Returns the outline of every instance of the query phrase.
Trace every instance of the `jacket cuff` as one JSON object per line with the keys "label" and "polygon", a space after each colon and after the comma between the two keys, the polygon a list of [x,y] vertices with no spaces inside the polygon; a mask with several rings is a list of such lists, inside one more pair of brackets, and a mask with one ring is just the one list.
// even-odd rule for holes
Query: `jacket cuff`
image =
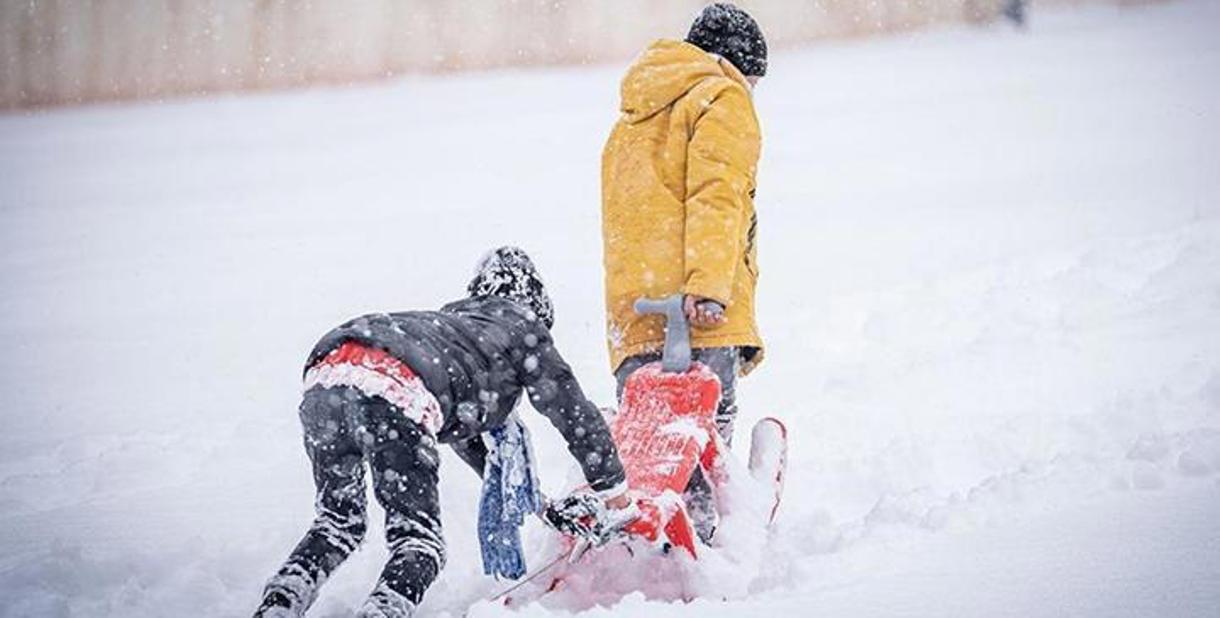
{"label": "jacket cuff", "polygon": [[616,483],[604,488],[599,488],[606,484],[602,482],[591,484],[590,488],[595,495],[601,498],[611,498],[620,495],[628,490],[628,484],[625,477]]}
{"label": "jacket cuff", "polygon": [[726,288],[722,286],[716,286],[703,283],[696,277],[691,277],[681,290],[683,294],[696,297],[714,300],[718,302],[727,309],[731,300],[731,288]]}

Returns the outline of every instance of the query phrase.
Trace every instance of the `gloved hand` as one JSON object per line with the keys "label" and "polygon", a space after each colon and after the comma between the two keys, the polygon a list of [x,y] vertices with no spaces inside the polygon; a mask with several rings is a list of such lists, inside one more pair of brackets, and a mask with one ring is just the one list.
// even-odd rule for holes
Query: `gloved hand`
{"label": "gloved hand", "polygon": [[601,506],[601,500],[592,494],[586,494],[576,493],[555,501],[548,501],[543,510],[541,515],[544,522],[561,533],[584,538],[591,534],[597,511]]}
{"label": "gloved hand", "polygon": [[640,510],[635,501],[628,498],[623,508],[610,508],[603,498],[589,493],[575,493],[559,500],[548,502],[542,513],[542,519],[548,525],[562,533],[587,540],[596,546],[600,546],[624,535],[623,529],[640,516]]}

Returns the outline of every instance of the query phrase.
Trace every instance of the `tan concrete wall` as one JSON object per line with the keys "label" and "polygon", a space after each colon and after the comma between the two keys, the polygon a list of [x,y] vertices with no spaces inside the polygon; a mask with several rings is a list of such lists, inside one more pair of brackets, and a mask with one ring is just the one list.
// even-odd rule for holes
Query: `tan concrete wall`
{"label": "tan concrete wall", "polygon": [[[0,109],[121,99],[143,99],[224,91],[360,81],[398,74],[525,65],[591,62],[628,58],[654,37],[682,35],[705,0],[0,0]],[[1001,0],[742,0],[737,3],[754,13],[774,47],[821,39],[905,30],[937,23],[981,19],[994,15]],[[1062,4],[1079,0],[1041,0],[1039,4]]]}

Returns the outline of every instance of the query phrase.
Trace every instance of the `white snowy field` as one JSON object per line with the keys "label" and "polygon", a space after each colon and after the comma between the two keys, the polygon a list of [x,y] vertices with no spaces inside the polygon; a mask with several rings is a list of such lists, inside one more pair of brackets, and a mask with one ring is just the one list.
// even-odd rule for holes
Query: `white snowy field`
{"label": "white snowy field", "polygon": [[[763,565],[691,575],[706,597],[685,605],[632,596],[584,616],[1215,616],[1220,603],[1220,81],[1220,4],[1197,1],[1036,15],[1032,30],[963,29],[779,53],[756,95],[766,139],[758,195],[761,263],[760,321],[770,345],[767,363],[741,385],[742,436],[760,415],[780,414],[792,430],[789,489]],[[313,488],[296,421],[301,363],[318,335],[350,316],[371,311],[434,307],[461,294],[475,258],[494,244],[518,243],[536,256],[558,305],[557,340],[597,402],[612,401],[602,328],[598,174],[600,147],[615,116],[620,66],[403,80],[378,87],[0,115],[0,386],[0,616],[243,616],[311,518]],[[441,488],[450,562],[421,607],[425,615],[486,617],[514,613],[479,601],[502,586],[481,576],[474,529],[478,482],[447,453]],[[376,507],[371,539],[328,585],[312,616],[349,616],[371,586],[384,556]],[[545,486],[560,486],[567,456],[539,416],[526,414],[543,454]],[[547,616],[563,609],[535,603],[515,614]],[[717,567],[734,566],[727,546]]]}

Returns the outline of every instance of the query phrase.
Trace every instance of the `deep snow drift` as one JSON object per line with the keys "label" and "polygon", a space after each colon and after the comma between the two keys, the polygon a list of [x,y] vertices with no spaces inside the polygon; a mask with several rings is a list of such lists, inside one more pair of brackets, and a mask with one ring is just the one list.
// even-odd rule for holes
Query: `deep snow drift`
{"label": "deep snow drift", "polygon": [[[741,385],[742,431],[763,414],[782,414],[793,432],[788,495],[763,560],[731,542],[692,583],[726,597],[665,605],[634,596],[586,615],[1043,616],[1198,616],[1220,607],[1220,88],[1220,6],[1196,2],[1036,16],[1032,32],[961,30],[781,53],[757,94],[766,139],[759,190],[762,327],[771,347],[764,367]],[[342,319],[367,311],[435,306],[460,293],[476,258],[493,243],[518,242],[533,253],[555,293],[558,341],[598,402],[612,400],[601,325],[598,155],[615,113],[619,66],[407,80],[379,87],[0,116],[0,330],[4,404],[0,437],[0,614],[7,616],[242,616],[310,519],[312,488],[295,418],[302,361],[317,336]],[[431,614],[494,616],[507,610],[478,601],[501,586],[481,577],[474,529],[478,482],[448,454],[441,488],[450,562],[422,608]],[[328,585],[313,615],[347,616],[370,588],[384,556],[376,526],[367,545]],[[540,417],[527,411],[551,490],[562,484],[566,455]],[[536,604],[518,610],[521,616],[548,615],[554,608]]]}

